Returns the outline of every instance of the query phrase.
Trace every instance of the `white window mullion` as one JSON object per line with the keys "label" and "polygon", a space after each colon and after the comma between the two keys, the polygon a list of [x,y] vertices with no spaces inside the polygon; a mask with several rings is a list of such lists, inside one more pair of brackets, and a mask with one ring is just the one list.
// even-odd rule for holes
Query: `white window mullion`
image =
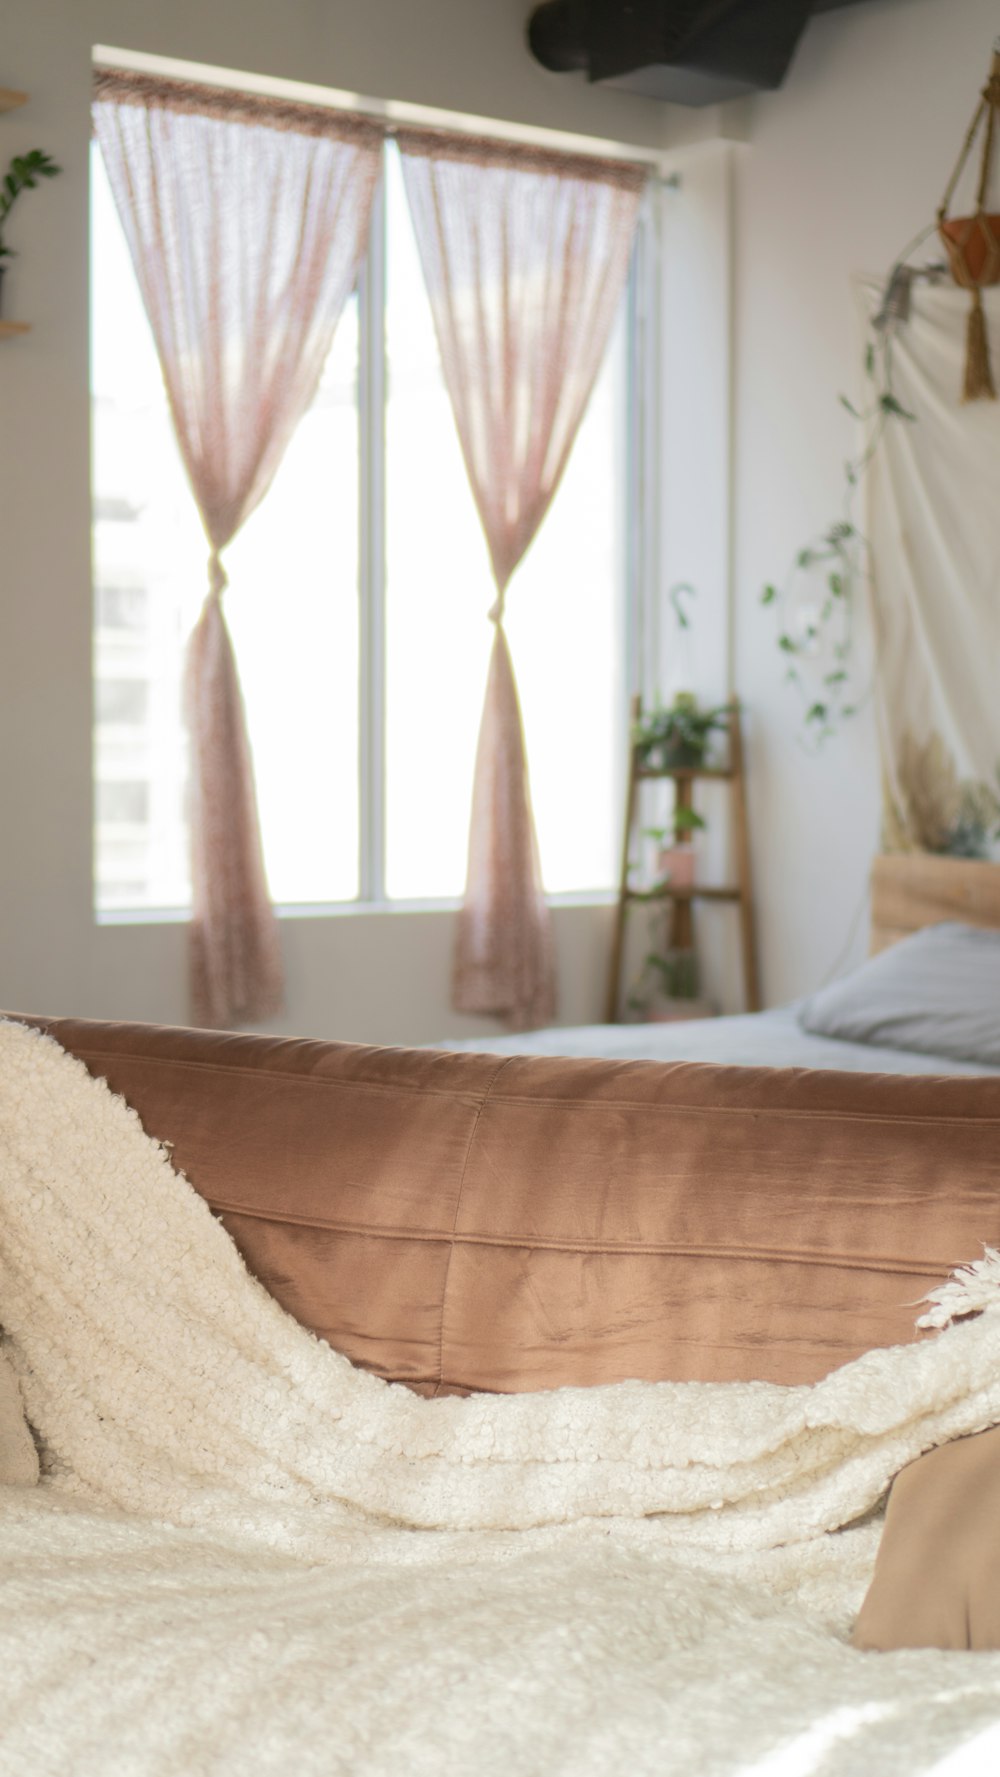
{"label": "white window mullion", "polygon": [[638,691],[648,703],[655,689],[659,670],[659,651],[660,465],[661,358],[660,348],[662,185],[658,179],[651,180],[639,217],[629,287],[629,338],[626,499],[628,508],[626,564],[626,678],[629,696]]}
{"label": "white window mullion", "polygon": [[386,271],[384,182],[380,180],[372,210],[369,247],[359,286],[359,426],[360,476],[359,480],[360,720],[360,867],[359,896],[362,903],[382,903],[385,899],[385,408],[386,386],[385,290]]}
{"label": "white window mullion", "polygon": [[617,833],[624,822],[630,739],[630,705],[637,693],[647,704],[655,687],[655,674],[650,678],[650,632],[658,607],[657,588],[659,489],[659,426],[660,404],[659,361],[659,229],[660,185],[653,179],[640,209],[626,294],[627,315],[626,390],[623,406],[621,446],[625,469],[620,496],[624,534],[623,581],[620,614],[623,637],[623,663],[616,728],[614,820]]}

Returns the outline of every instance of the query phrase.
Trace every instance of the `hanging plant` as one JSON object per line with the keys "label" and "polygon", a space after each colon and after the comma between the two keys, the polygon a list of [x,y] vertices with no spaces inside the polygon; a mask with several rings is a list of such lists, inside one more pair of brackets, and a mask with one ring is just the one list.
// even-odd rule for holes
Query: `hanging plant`
{"label": "hanging plant", "polygon": [[[996,398],[981,289],[1000,282],[1000,214],[987,208],[1000,122],[1000,46],[994,49],[990,72],[938,212],[939,231],[956,284],[970,291],[972,298],[968,320],[963,401]],[[973,213],[958,217],[948,216],[949,208],[982,124],[984,128]]]}
{"label": "hanging plant", "polygon": [[[659,691],[655,694],[652,707],[641,713],[631,732],[632,743],[640,749],[643,766],[655,770],[697,768],[705,765],[713,733],[728,730],[731,707],[729,703],[704,710],[693,692],[677,689],[669,706],[664,706]],[[689,582],[676,582],[667,589],[666,599],[673,613],[679,645],[687,668],[691,665],[688,636],[692,629],[692,620],[682,601],[697,598],[697,589]]]}
{"label": "hanging plant", "polygon": [[857,598],[870,580],[870,550],[856,515],[857,496],[889,425],[914,423],[917,417],[901,403],[894,389],[892,352],[895,330],[909,318],[912,285],[920,278],[935,282],[947,269],[939,264],[913,268],[907,261],[933,230],[933,223],[912,241],[889,274],[878,313],[872,318],[864,353],[864,373],[869,395],[860,408],[842,393],[838,402],[861,428],[861,449],[844,463],[844,491],[838,516],[797,550],[784,583],[767,582],[760,595],[761,605],[774,609],[777,647],[785,663],[785,681],[796,689],[802,704],[802,742],[808,751],[818,751],[867,700],[870,688],[858,686],[854,653]]}

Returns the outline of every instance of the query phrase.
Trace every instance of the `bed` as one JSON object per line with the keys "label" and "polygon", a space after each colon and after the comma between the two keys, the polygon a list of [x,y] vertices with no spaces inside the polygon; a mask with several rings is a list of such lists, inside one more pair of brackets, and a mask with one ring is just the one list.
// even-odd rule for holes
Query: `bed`
{"label": "bed", "polygon": [[[0,1486],[0,1777],[230,1777],[435,1777],[474,1770],[478,1777],[858,1777],[972,1777],[995,1768],[1000,1732],[1000,1629],[969,1611],[969,1593],[999,1594],[992,1534],[973,1539],[968,1580],[935,1523],[934,1574],[902,1513],[892,1559],[932,1622],[920,1641],[878,1623],[858,1648],[848,1644],[880,1541],[877,1507],[894,1475],[971,1452],[1000,1425],[1000,1258],[980,1246],[997,1238],[998,1079],[904,1079],[874,1072],[674,1067],[433,1053],[60,1019],[0,1022],[0,1365],[42,1448],[17,1420],[34,1471]],[[957,887],[992,894],[993,870],[932,872],[932,908],[920,903],[911,859],[877,869],[875,949],[977,907]],[[720,1042],[796,1042],[790,1013],[712,1023]],[[964,1495],[942,1522],[962,1534],[971,1519]],[[884,897],[895,875],[904,882],[903,924]],[[988,1475],[978,1521],[996,1523],[995,1486]]]}
{"label": "bed", "polygon": [[[493,1053],[604,1057],[623,1060],[700,1061],[731,1065],[787,1067],[907,1074],[987,1074],[1000,1072],[996,1062],[837,1039],[804,1031],[800,1019],[806,1001],[758,1013],[662,1024],[596,1024],[442,1042],[436,1047]],[[1000,864],[922,854],[887,854],[876,857],[871,874],[870,952],[874,956],[916,933],[947,921],[1000,932]]]}

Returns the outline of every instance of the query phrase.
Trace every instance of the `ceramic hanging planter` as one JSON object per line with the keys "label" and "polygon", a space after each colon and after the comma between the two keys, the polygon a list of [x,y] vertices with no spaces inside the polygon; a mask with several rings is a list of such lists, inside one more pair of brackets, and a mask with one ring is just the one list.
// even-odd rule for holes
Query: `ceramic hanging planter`
{"label": "ceramic hanging planter", "polygon": [[953,277],[958,284],[967,288],[991,286],[1000,282],[1000,214],[983,213],[959,218],[946,218],[940,225],[940,232],[948,250]]}
{"label": "ceramic hanging planter", "polygon": [[[994,49],[990,73],[938,212],[939,231],[956,284],[972,292],[972,305],[969,314],[963,400],[996,399],[981,289],[1000,283],[1000,214],[986,209],[997,136],[1000,126],[1000,50]],[[950,217],[947,212],[963,169],[973,149],[981,124],[984,130],[974,213],[960,217]]]}

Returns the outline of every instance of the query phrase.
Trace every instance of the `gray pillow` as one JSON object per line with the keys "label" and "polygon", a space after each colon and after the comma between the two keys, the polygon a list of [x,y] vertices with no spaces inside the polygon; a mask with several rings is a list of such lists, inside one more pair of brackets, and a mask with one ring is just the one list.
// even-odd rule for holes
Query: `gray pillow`
{"label": "gray pillow", "polygon": [[850,1042],[1000,1066],[1000,932],[947,921],[925,929],[893,945],[842,980],[825,987],[803,1003],[798,1012],[799,1025],[808,1033]]}

